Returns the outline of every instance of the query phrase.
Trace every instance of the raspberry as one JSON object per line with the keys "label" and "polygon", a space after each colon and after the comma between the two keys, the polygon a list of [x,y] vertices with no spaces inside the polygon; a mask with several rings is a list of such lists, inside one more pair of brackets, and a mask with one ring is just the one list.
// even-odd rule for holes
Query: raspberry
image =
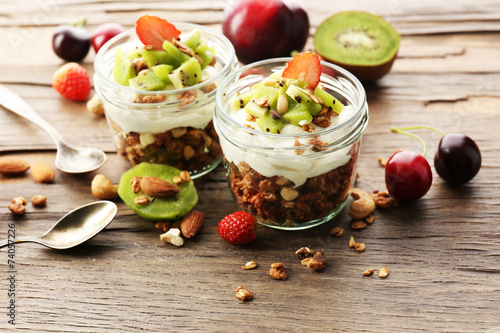
{"label": "raspberry", "polygon": [[246,212],[240,211],[228,215],[222,219],[219,223],[218,228],[218,232],[221,237],[229,242],[234,244],[243,245],[248,244],[252,242],[256,239],[255,229],[256,225],[256,220],[254,216]]}
{"label": "raspberry", "polygon": [[81,65],[74,63],[68,63],[59,68],[54,74],[52,84],[53,88],[61,94],[65,98],[75,101],[83,101],[88,97],[91,89],[90,79],[86,70]]}

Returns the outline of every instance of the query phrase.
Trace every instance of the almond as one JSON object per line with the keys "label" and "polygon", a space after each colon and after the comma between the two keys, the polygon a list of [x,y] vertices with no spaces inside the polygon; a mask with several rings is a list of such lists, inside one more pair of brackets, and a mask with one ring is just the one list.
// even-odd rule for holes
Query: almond
{"label": "almond", "polygon": [[165,197],[172,196],[178,193],[179,189],[175,186],[164,180],[156,177],[150,176],[145,176],[140,179],[140,186],[142,191],[146,194],[152,197]]}
{"label": "almond", "polygon": [[1,174],[12,175],[19,174],[24,172],[30,168],[30,165],[24,160],[18,158],[6,157],[0,159],[0,172]]}
{"label": "almond", "polygon": [[204,220],[204,213],[197,210],[193,210],[186,215],[181,222],[180,227],[182,233],[186,238],[190,238],[194,236],[198,232],[202,225]]}
{"label": "almond", "polygon": [[55,172],[53,168],[48,164],[43,162],[35,163],[32,167],[32,175],[36,182],[43,183],[48,183],[53,181],[55,177]]}

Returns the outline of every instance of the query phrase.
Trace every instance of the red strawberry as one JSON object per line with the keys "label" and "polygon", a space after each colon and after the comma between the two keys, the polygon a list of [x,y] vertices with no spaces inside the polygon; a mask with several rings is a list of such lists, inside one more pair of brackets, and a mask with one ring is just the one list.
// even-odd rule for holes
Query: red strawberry
{"label": "red strawberry", "polygon": [[166,40],[170,42],[178,38],[181,32],[173,25],[167,21],[158,17],[146,15],[139,18],[136,23],[136,32],[138,37],[144,45],[153,46],[157,50],[163,50],[163,42]]}
{"label": "red strawberry", "polygon": [[228,215],[222,219],[219,223],[218,228],[218,232],[221,237],[231,243],[236,244],[243,245],[248,244],[252,242],[256,239],[255,229],[257,224],[255,217],[248,213],[243,211],[239,211]]}
{"label": "red strawberry", "polygon": [[308,88],[313,90],[319,84],[321,73],[321,67],[320,60],[318,56],[312,52],[302,52],[294,57],[287,65],[287,67],[283,70],[282,77],[290,79],[296,79],[308,83],[307,89]]}
{"label": "red strawberry", "polygon": [[64,97],[70,100],[77,101],[83,101],[88,97],[91,89],[90,79],[86,70],[79,64],[72,62],[73,63],[68,63],[59,68],[54,74],[52,82],[52,87]]}

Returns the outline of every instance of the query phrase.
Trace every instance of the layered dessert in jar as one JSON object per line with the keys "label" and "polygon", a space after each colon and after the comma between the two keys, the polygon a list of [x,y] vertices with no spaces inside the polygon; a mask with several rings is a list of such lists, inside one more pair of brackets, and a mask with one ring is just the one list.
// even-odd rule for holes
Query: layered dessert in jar
{"label": "layered dessert in jar", "polygon": [[219,135],[230,187],[241,208],[255,215],[261,224],[282,229],[304,229],[326,222],[340,212],[352,191],[356,176],[356,169],[362,135],[368,123],[368,111],[364,89],[357,79],[349,73],[334,65],[320,62],[317,56],[309,51],[290,58],[265,60],[245,67],[234,73],[223,82],[217,94],[217,106],[214,121],[215,128]]}
{"label": "layered dessert in jar", "polygon": [[95,63],[95,89],[103,101],[106,117],[111,128],[117,151],[127,159],[133,166],[143,162],[165,164],[190,172],[193,178],[203,175],[217,166],[221,159],[221,151],[218,136],[213,127],[212,120],[216,90],[222,81],[237,65],[233,47],[225,37],[204,27],[185,23],[172,24],[155,16],[143,16],[137,21],[136,28],[118,35],[102,47],[98,53]]}

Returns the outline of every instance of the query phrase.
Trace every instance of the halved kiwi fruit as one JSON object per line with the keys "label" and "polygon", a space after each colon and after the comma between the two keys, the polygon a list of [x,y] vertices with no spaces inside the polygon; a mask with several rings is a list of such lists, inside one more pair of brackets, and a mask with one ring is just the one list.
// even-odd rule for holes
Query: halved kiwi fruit
{"label": "halved kiwi fruit", "polygon": [[317,53],[326,60],[345,68],[357,77],[360,81],[365,82],[377,80],[389,72],[396,57],[400,42],[400,37],[396,30],[386,21],[381,17],[370,13],[358,11],[344,11],[330,17],[320,24],[314,36],[314,45]]}

